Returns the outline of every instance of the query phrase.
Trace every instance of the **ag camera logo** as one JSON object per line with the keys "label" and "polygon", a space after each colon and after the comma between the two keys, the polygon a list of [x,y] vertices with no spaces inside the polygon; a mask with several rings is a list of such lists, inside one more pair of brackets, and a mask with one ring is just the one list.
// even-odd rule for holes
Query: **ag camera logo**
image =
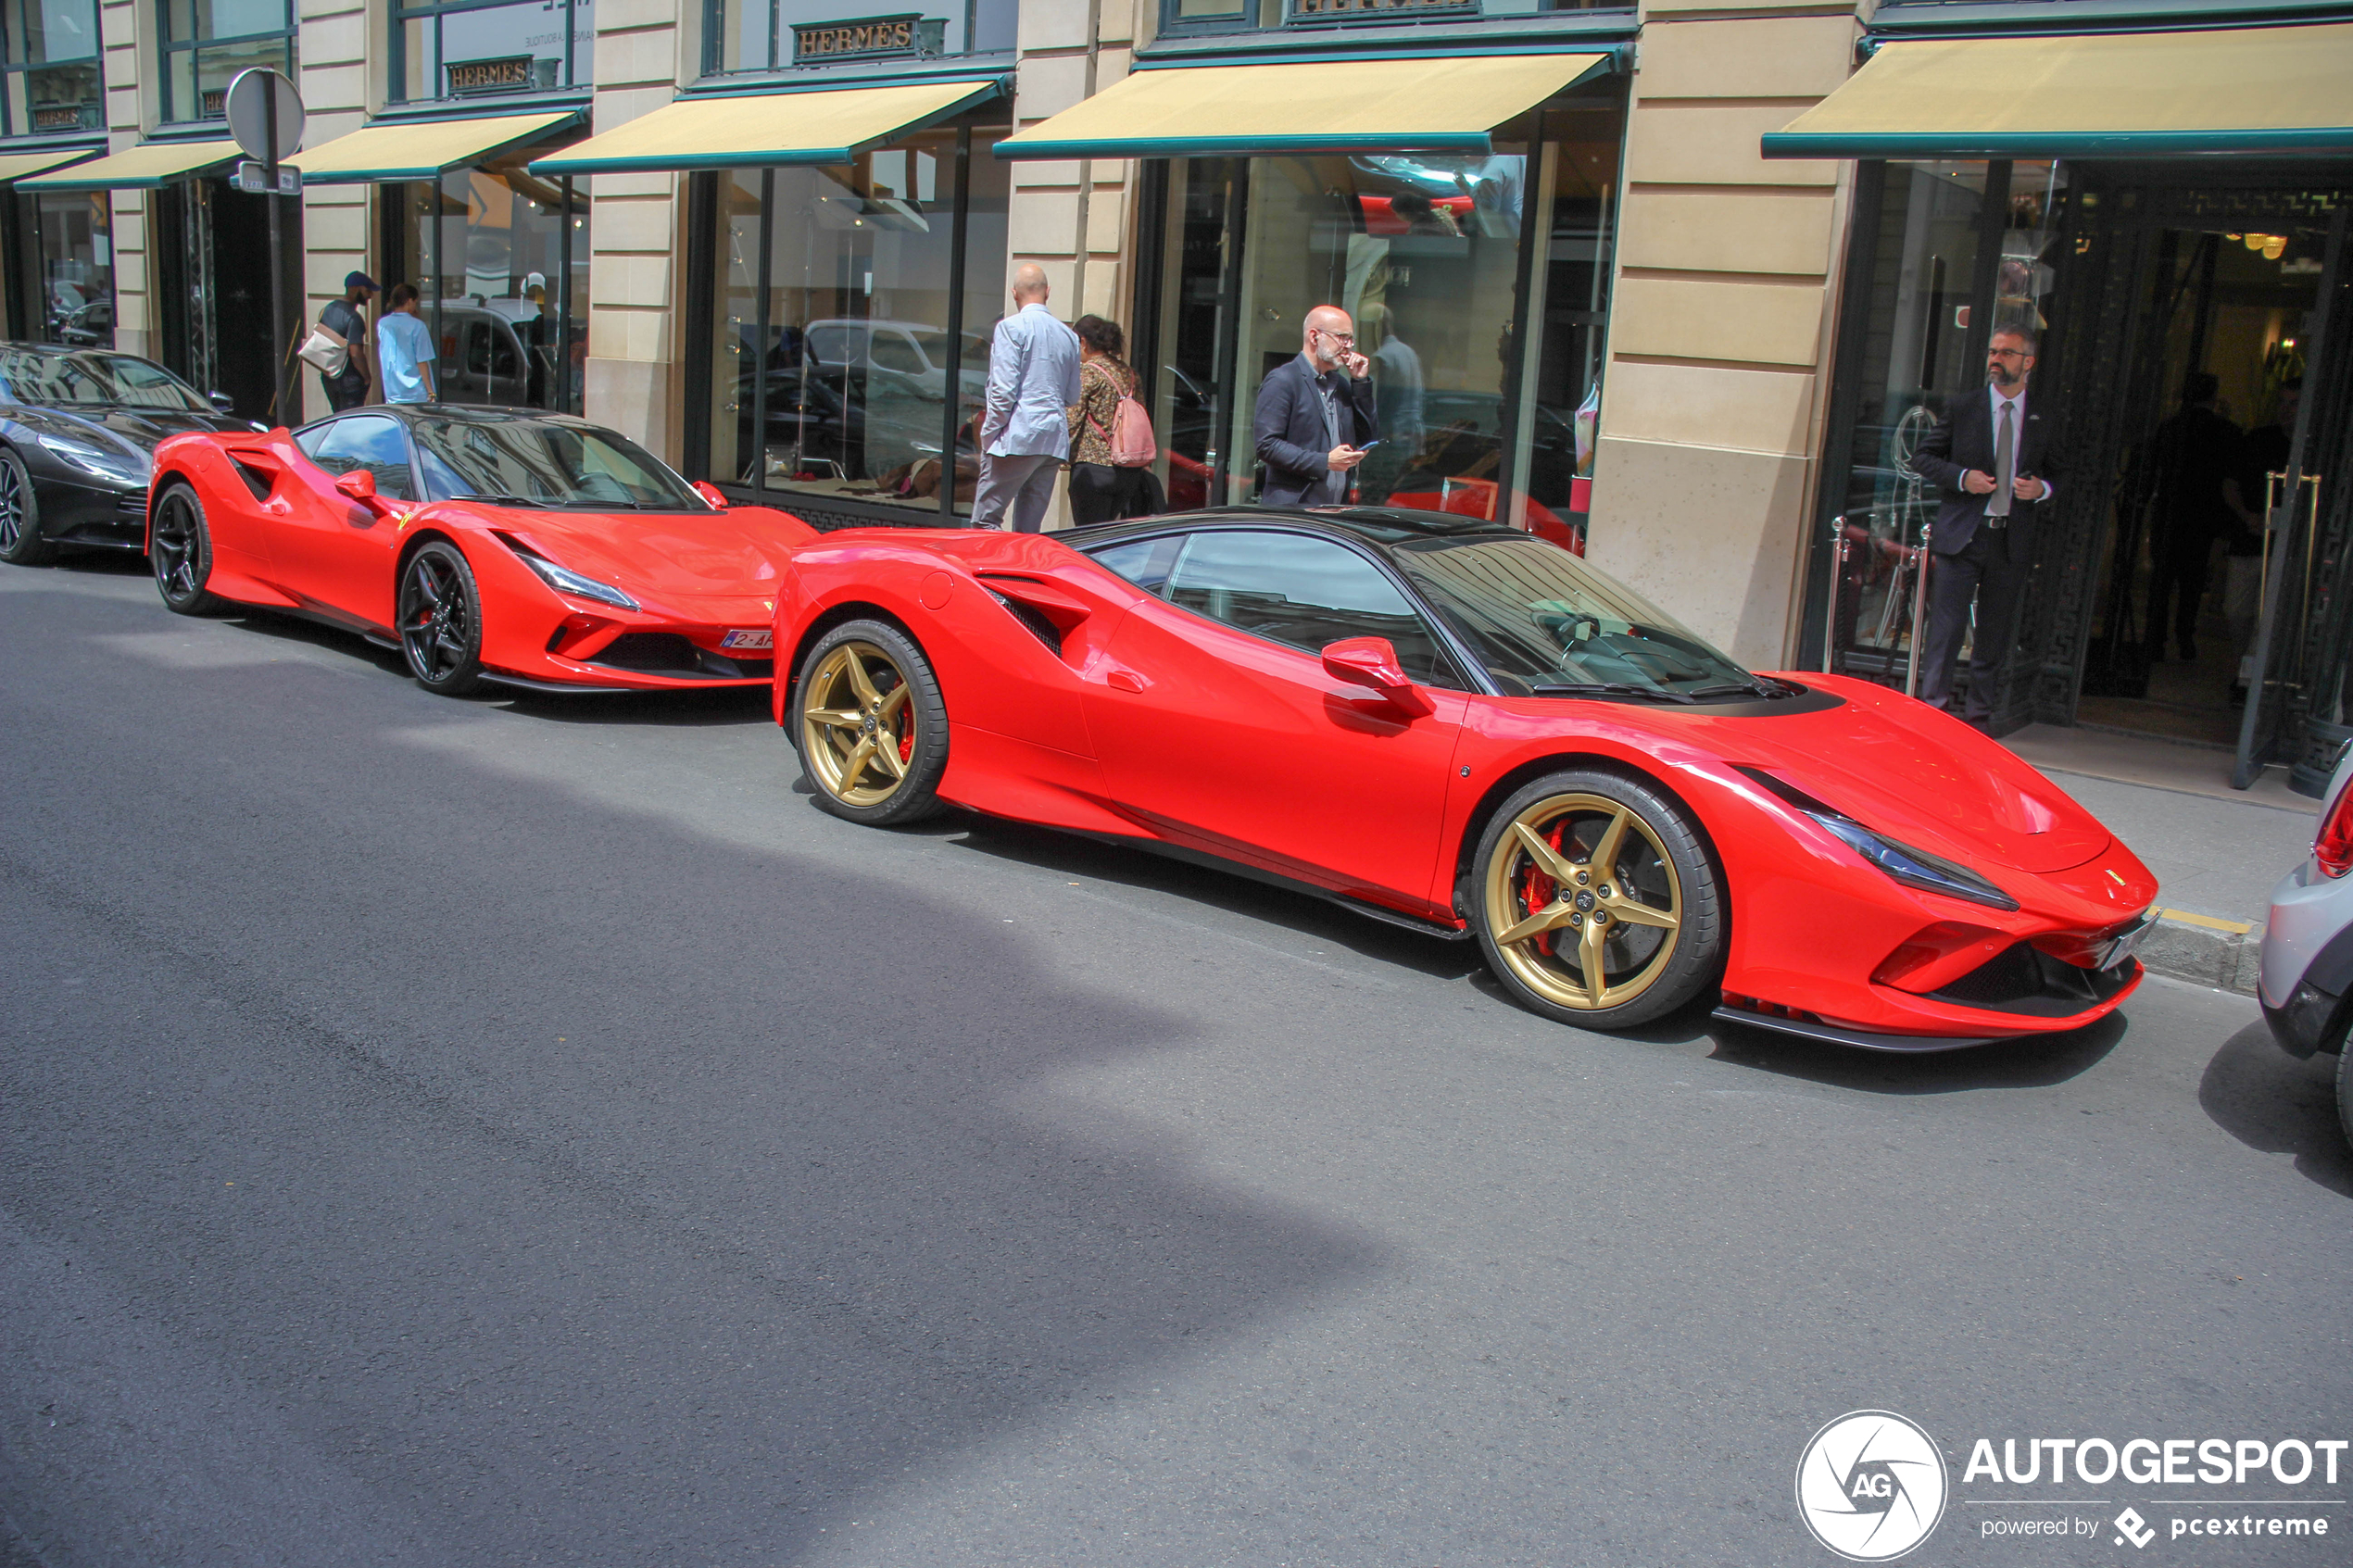
{"label": "ag camera logo", "polygon": [[1949,1495],[1947,1474],[1941,1450],[1922,1428],[1901,1415],[1881,1411],[1860,1411],[1843,1415],[1818,1431],[1803,1450],[1796,1474],[1796,1498],[1801,1516],[1815,1537],[1831,1551],[1852,1562],[1880,1562],[1904,1556],[1929,1537],[1941,1519]]}

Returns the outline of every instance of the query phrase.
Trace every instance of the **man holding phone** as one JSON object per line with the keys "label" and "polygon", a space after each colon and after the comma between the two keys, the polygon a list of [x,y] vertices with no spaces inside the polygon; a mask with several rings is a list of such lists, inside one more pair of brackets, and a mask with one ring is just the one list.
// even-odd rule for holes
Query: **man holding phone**
{"label": "man holding phone", "polygon": [[1267,506],[1339,505],[1348,502],[1355,470],[1378,433],[1371,360],[1357,351],[1350,316],[1337,307],[1324,304],[1309,311],[1304,319],[1302,354],[1269,373],[1260,389],[1254,413],[1255,454],[1263,470],[1258,490],[1258,502]]}

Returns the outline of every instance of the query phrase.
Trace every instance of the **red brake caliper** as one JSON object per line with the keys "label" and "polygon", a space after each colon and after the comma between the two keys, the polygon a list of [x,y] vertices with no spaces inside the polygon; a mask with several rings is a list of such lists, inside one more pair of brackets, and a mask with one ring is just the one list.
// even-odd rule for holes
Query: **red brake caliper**
{"label": "red brake caliper", "polygon": [[[1558,884],[1531,862],[1527,873],[1522,892],[1525,913],[1532,914],[1548,906],[1557,896]],[[1554,954],[1554,933],[1545,932],[1533,938],[1538,950],[1550,957]],[[1566,822],[1556,825],[1550,836],[1551,847],[1559,851]]]}

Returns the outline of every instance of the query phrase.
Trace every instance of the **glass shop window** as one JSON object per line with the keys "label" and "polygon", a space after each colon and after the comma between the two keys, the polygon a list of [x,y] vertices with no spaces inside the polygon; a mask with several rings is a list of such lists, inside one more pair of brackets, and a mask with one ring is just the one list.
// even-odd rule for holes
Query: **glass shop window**
{"label": "glass shop window", "polygon": [[5,112],[0,112],[0,134],[16,135],[104,130],[103,79],[96,0],[0,0],[0,71],[6,72]]}
{"label": "glass shop window", "polygon": [[588,85],[593,80],[594,0],[523,0],[511,4],[398,4],[393,6],[393,58],[388,96],[408,100],[488,98]]}
{"label": "glass shop window", "polygon": [[1302,27],[1369,25],[1452,20],[1465,21],[1550,12],[1633,8],[1628,0],[1163,0],[1163,31],[1173,32]]}
{"label": "glass shop window", "polygon": [[221,119],[227,87],[241,71],[257,67],[274,69],[293,77],[298,59],[293,0],[163,0],[162,77],[159,91],[159,116],[167,122]]}
{"label": "glass shop window", "polygon": [[715,74],[974,54],[1009,52],[1014,49],[1018,0],[956,0],[923,13],[901,33],[895,29],[901,17],[882,19],[891,26],[879,33],[859,26],[816,29],[803,44],[797,44],[797,33],[821,24],[846,20],[841,0],[710,0],[706,26],[705,73]]}
{"label": "glass shop window", "polygon": [[387,187],[386,202],[397,204],[397,272],[382,282],[416,282],[421,291],[423,319],[434,332],[439,354],[435,368],[440,402],[580,412],[587,345],[589,239],[587,194],[564,181],[545,182],[519,168],[451,169],[441,181]]}
{"label": "glass shop window", "polygon": [[1005,308],[1009,169],[990,154],[994,134],[974,134],[960,332],[950,337],[956,132],[940,129],[862,155],[853,165],[734,170],[719,176],[707,478],[754,488],[897,502],[936,511],[944,482],[958,510],[967,510],[977,478],[975,434],[986,383],[989,332]]}
{"label": "glass shop window", "polygon": [[19,281],[31,307],[24,312],[24,326],[39,340],[86,347],[111,347],[114,342],[115,301],[110,200],[107,192],[69,193],[19,194],[17,208],[30,242],[19,251]]}

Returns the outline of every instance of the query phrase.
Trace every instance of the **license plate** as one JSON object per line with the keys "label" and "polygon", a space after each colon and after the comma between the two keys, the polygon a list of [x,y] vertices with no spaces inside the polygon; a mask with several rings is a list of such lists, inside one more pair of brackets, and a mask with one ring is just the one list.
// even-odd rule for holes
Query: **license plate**
{"label": "license plate", "polygon": [[2101,953],[2098,968],[2103,971],[2114,969],[2132,957],[2157,922],[2157,911],[2152,908],[2132,926],[2110,940]]}
{"label": "license plate", "polygon": [[724,648],[736,649],[769,649],[773,647],[773,630],[765,628],[731,630],[723,636],[720,646]]}

